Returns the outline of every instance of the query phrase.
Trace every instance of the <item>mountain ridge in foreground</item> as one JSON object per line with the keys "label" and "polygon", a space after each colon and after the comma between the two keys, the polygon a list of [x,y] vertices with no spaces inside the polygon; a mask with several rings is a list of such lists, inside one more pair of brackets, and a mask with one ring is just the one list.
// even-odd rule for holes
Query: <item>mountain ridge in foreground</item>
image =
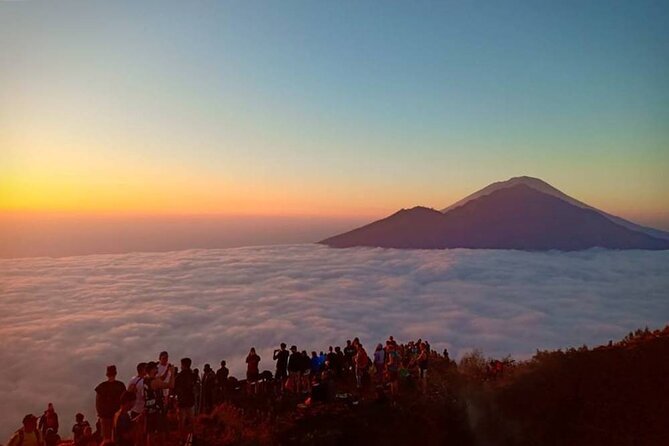
{"label": "mountain ridge in foreground", "polygon": [[388,217],[353,230],[324,240],[319,243],[338,248],[361,246],[407,249],[435,249],[458,248],[487,249],[550,250],[577,250],[593,248],[662,250],[669,249],[669,233],[640,226],[598,210],[566,195],[539,179],[528,177],[517,177],[505,182],[495,183],[441,211],[423,207],[403,209]]}

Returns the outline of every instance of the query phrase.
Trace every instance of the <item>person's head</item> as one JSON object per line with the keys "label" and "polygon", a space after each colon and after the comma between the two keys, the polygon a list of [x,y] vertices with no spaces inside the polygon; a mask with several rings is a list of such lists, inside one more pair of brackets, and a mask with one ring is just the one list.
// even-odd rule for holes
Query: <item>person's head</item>
{"label": "person's head", "polygon": [[126,412],[133,408],[136,398],[136,394],[130,391],[126,391],[121,395],[120,402],[122,410],[126,411]]}
{"label": "person's head", "polygon": [[351,340],[347,340],[346,343],[347,346],[351,346]]}
{"label": "person's head", "polygon": [[281,343],[280,346],[281,350],[286,350],[286,345],[285,343]]}
{"label": "person's head", "polygon": [[23,424],[24,431],[29,433],[34,431],[36,429],[37,425],[37,416],[36,418],[33,414],[29,414],[25,416],[24,417],[22,422]]}
{"label": "person's head", "polygon": [[146,369],[145,367],[146,375],[152,378],[156,377],[158,373],[158,364],[155,362],[151,361],[146,364]]}
{"label": "person's head", "polygon": [[51,412],[55,411],[54,410],[54,408],[53,403],[48,403],[48,405],[47,410]]}
{"label": "person's head", "polygon": [[193,371],[194,375],[199,376],[199,370],[200,369],[197,368],[193,369]]}
{"label": "person's head", "polygon": [[294,353],[297,352],[297,347],[294,345],[293,345],[290,347],[290,351]]}
{"label": "person's head", "polygon": [[117,374],[117,370],[115,365],[108,365],[106,369],[106,375],[109,380],[115,380]]}
{"label": "person's head", "polygon": [[78,413],[75,415],[75,419],[77,423],[80,423],[84,421],[84,415],[82,413]]}
{"label": "person's head", "polygon": [[318,355],[316,351],[312,351],[311,354],[312,358],[317,358],[318,356]]}
{"label": "person's head", "polygon": [[207,363],[207,364],[204,365],[204,372],[206,372],[207,373],[212,371],[211,366],[211,365]]}
{"label": "person's head", "polygon": [[146,363],[145,362],[141,362],[136,365],[137,376],[141,377],[145,375]]}
{"label": "person's head", "polygon": [[226,367],[226,361],[224,360],[223,359],[220,363],[221,367]]}
{"label": "person's head", "polygon": [[383,348],[382,344],[380,342],[378,345],[377,343],[376,351],[382,350]]}
{"label": "person's head", "polygon": [[168,364],[169,356],[167,351],[161,351],[159,355],[159,363],[164,366]]}
{"label": "person's head", "polygon": [[329,346],[329,352],[332,353],[333,351],[333,346]]}
{"label": "person's head", "polygon": [[249,354],[251,355],[255,355],[256,353],[256,351],[254,347],[251,347]]}
{"label": "person's head", "polygon": [[342,349],[338,346],[335,347],[335,352],[339,353],[341,350]]}
{"label": "person's head", "polygon": [[182,370],[189,370],[191,366],[192,362],[193,361],[189,358],[188,357],[180,359],[180,362]]}

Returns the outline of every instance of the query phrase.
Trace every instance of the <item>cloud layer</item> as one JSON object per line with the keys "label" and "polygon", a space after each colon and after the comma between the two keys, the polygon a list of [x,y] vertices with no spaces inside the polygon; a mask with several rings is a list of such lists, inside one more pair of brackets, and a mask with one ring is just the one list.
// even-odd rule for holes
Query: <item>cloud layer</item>
{"label": "cloud layer", "polygon": [[669,321],[669,252],[591,250],[572,253],[469,250],[411,251],[360,248],[339,250],[314,245],[281,246],[93,256],[0,260],[0,395],[0,442],[7,438],[25,413],[42,411],[48,402],[54,402],[67,432],[77,410],[94,419],[94,386],[104,379],[105,364],[117,363],[123,382],[132,376],[136,362],[154,359],[160,350],[169,350],[172,362],[189,355],[198,366],[226,359],[233,373],[243,375],[243,358],[251,345],[260,350],[262,369],[274,369],[269,352],[282,340],[309,350],[320,350],[358,335],[369,347],[393,334],[397,339],[427,338],[438,350],[447,347],[456,358],[472,348],[482,348],[487,355],[528,357],[537,349],[605,343],[641,326],[660,327]]}

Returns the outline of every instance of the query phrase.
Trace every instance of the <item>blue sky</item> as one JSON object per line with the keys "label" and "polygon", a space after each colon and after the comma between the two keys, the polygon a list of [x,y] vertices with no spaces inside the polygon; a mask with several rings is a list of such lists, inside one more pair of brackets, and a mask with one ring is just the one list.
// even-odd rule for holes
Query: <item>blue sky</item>
{"label": "blue sky", "polygon": [[151,212],[200,212],[358,215],[378,214],[414,204],[442,207],[491,182],[522,174],[541,177],[567,193],[606,210],[648,223],[668,227],[669,101],[669,2],[526,2],[94,2],[53,1],[0,3],[0,95],[5,132],[0,133],[0,174],[0,204],[4,210],[122,211],[146,208]]}

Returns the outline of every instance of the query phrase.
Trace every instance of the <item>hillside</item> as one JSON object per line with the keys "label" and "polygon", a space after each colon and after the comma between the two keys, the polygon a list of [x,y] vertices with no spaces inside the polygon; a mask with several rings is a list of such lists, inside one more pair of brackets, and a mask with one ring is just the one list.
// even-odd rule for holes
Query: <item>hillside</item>
{"label": "hillside", "polygon": [[423,394],[411,377],[402,379],[399,397],[391,398],[382,389],[368,388],[361,393],[355,391],[350,381],[337,382],[337,394],[343,397],[328,402],[305,405],[291,395],[276,399],[270,395],[246,396],[241,388],[230,402],[219,407],[213,414],[199,417],[196,431],[201,444],[212,446],[237,444],[326,445],[384,444],[389,445],[588,445],[665,445],[669,443],[669,426],[666,422],[669,405],[669,327],[652,332],[639,330],[617,343],[591,349],[583,347],[559,351],[540,351],[530,360],[517,363],[508,358],[493,362],[478,352],[465,356],[457,365],[436,354],[431,360],[427,392]]}

